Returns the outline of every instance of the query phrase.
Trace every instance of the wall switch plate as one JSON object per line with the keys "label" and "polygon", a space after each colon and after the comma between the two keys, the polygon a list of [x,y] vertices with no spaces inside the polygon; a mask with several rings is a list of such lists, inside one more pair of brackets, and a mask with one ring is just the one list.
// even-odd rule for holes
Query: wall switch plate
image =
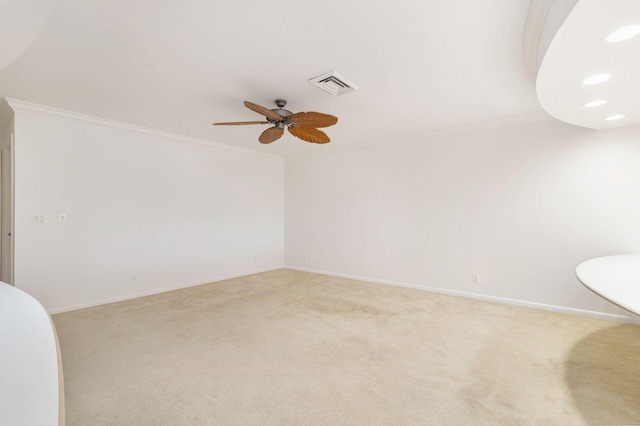
{"label": "wall switch plate", "polygon": [[67,222],[67,217],[66,213],[60,213],[59,216],[59,223],[62,224],[66,224]]}
{"label": "wall switch plate", "polygon": [[35,224],[45,224],[46,222],[46,215],[42,214],[33,214],[32,217],[32,223]]}

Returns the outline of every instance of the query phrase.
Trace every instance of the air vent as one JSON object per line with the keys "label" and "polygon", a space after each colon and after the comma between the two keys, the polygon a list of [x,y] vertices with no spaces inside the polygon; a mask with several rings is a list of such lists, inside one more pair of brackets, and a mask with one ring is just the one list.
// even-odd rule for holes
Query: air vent
{"label": "air vent", "polygon": [[357,90],[358,86],[349,81],[336,72],[333,71],[308,80],[309,82],[336,96],[352,91]]}

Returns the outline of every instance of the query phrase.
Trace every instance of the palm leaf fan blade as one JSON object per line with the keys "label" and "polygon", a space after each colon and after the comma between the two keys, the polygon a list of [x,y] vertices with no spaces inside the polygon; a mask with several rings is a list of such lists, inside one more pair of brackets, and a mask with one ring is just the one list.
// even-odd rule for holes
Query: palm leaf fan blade
{"label": "palm leaf fan blade", "polygon": [[212,124],[215,125],[242,125],[261,124],[267,124],[270,122],[266,121],[246,121],[244,122],[217,122]]}
{"label": "palm leaf fan blade", "polygon": [[315,128],[305,127],[301,127],[289,126],[289,132],[296,137],[308,142],[319,144],[324,144],[330,142],[330,138],[322,131]]}
{"label": "palm leaf fan blade", "polygon": [[277,113],[267,108],[254,103],[248,101],[244,101],[244,105],[251,110],[260,114],[270,119],[277,121],[282,120],[282,117]]}
{"label": "palm leaf fan blade", "polygon": [[338,118],[332,115],[311,111],[313,112],[302,112],[294,114],[288,117],[289,122],[293,123],[298,127],[304,127],[315,128],[328,127],[333,125],[337,123]]}
{"label": "palm leaf fan blade", "polygon": [[278,139],[283,135],[285,129],[278,127],[274,126],[265,130],[259,137],[259,142],[263,144],[268,144],[273,142]]}

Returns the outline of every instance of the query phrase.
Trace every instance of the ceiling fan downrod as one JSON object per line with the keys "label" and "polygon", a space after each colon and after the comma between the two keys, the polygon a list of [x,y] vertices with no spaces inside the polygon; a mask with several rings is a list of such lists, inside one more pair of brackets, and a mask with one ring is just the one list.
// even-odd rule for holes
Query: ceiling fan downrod
{"label": "ceiling fan downrod", "polygon": [[[275,120],[267,117],[267,120],[272,123],[277,124],[279,128],[284,128],[284,124],[288,123],[287,117],[293,114],[291,111],[282,108],[287,105],[287,101],[283,99],[278,99],[274,101],[278,108],[270,110],[280,115],[283,118],[280,120]],[[283,122],[282,126],[278,125]]]}

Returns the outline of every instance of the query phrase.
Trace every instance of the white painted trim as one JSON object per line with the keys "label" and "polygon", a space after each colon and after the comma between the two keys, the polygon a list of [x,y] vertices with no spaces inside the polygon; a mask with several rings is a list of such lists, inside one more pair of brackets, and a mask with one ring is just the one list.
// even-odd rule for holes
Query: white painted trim
{"label": "white painted trim", "polygon": [[0,133],[2,133],[7,125],[8,125],[14,114],[14,112],[12,108],[5,98],[0,102]]}
{"label": "white painted trim", "polygon": [[554,0],[531,0],[530,6],[524,28],[522,45],[525,64],[530,74],[535,81],[538,71],[538,59],[540,39],[551,7]]}
{"label": "white painted trim", "polygon": [[362,281],[378,284],[387,285],[418,290],[453,296],[517,306],[567,314],[579,315],[599,319],[625,323],[640,324],[640,318],[633,317],[572,308],[506,298],[465,292],[461,291],[445,289],[395,281],[383,280],[367,277],[303,268],[285,265],[285,268],[293,270]]}
{"label": "white painted trim", "polygon": [[237,147],[225,144],[164,131],[106,119],[65,110],[32,103],[9,98],[5,98],[5,102],[16,112],[41,116],[99,126],[123,129],[131,131],[169,138],[185,142],[192,143],[201,144],[216,148],[256,155],[264,157],[275,158],[281,159],[283,156],[266,153],[246,148]]}
{"label": "white painted trim", "polygon": [[541,121],[554,120],[549,114],[542,110],[510,116],[494,119],[464,124],[436,130],[425,134],[432,135],[454,134],[463,133],[474,132],[482,130],[487,130],[505,128]]}
{"label": "white painted trim", "polygon": [[312,151],[286,156],[287,159],[318,155],[336,152],[384,146],[394,143],[403,143],[415,141],[417,139],[435,138],[439,137],[486,130],[504,128],[536,122],[551,120],[556,120],[544,111],[536,111],[528,113],[495,119],[457,125],[408,135],[390,140],[386,139],[371,143],[335,148],[324,149],[320,151]]}
{"label": "white painted trim", "polygon": [[273,270],[283,269],[283,265],[250,271],[246,271],[243,273],[215,277],[206,281],[190,283],[185,283],[154,290],[132,294],[127,296],[97,300],[92,302],[75,305],[49,310],[48,311],[49,315],[53,315],[61,313],[113,303],[168,292],[217,282],[246,276],[264,272],[275,271]]}
{"label": "white painted trim", "polygon": [[[545,120],[554,120],[545,111],[539,111],[496,119],[464,124],[417,133],[397,138],[380,140],[369,144],[360,144],[353,146],[325,149],[321,151],[314,151],[286,156],[266,153],[246,148],[237,147],[226,144],[177,134],[122,122],[114,121],[97,117],[9,98],[5,98],[3,103],[10,107],[9,110],[21,113],[43,116],[49,118],[65,120],[106,127],[117,128],[164,137],[186,142],[201,144],[216,148],[256,155],[269,158],[293,158],[347,150],[367,148],[395,143],[407,142],[420,138],[431,137],[507,127]],[[0,106],[0,120],[2,117],[2,106]]]}

